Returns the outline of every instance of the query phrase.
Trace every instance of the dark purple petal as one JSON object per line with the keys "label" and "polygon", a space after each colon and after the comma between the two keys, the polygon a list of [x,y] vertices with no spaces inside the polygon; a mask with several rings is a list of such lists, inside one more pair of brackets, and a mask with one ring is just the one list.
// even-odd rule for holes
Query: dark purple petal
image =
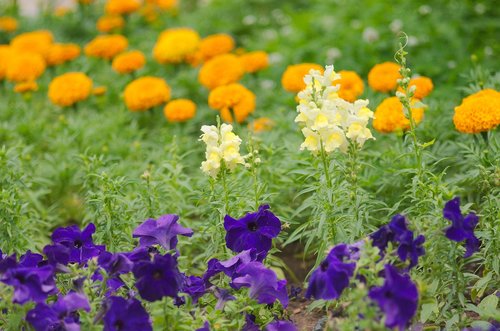
{"label": "dark purple petal", "polygon": [[470,213],[464,218],[461,213],[460,208],[460,199],[457,197],[446,203],[442,213],[444,217],[452,222],[451,226],[445,229],[445,234],[447,238],[453,241],[460,242],[465,240],[466,250],[464,257],[470,257],[475,252],[479,250],[480,243],[479,239],[475,236],[474,231],[479,219],[475,213]]}
{"label": "dark purple petal", "polygon": [[246,323],[243,327],[241,331],[260,331],[260,330],[259,326],[255,323],[256,318],[255,316],[250,314],[246,314],[245,321],[246,319]]}
{"label": "dark purple petal", "polygon": [[222,310],[224,306],[227,301],[235,300],[236,298],[232,295],[229,293],[231,292],[225,289],[217,288],[213,291],[215,296],[218,300],[216,304],[215,309]]}
{"label": "dark purple petal", "polygon": [[151,321],[147,312],[138,300],[133,298],[127,300],[121,297],[112,296],[108,298],[107,305],[107,311],[103,319],[104,323],[104,331],[152,331]]}
{"label": "dark purple petal", "polygon": [[207,291],[206,284],[203,278],[195,276],[184,277],[184,282],[182,286],[182,292],[186,293],[192,298],[193,302],[193,303],[197,303],[198,299],[204,295]]}
{"label": "dark purple petal", "polygon": [[205,320],[203,327],[197,329],[196,331],[210,331],[210,326],[208,322],[206,321]]}
{"label": "dark purple petal", "polygon": [[266,326],[265,331],[298,331],[297,327],[291,322],[289,321],[274,321]]}
{"label": "dark purple petal", "polygon": [[150,246],[158,244],[167,250],[175,249],[178,241],[177,239],[177,235],[181,235],[190,237],[194,233],[191,229],[183,227],[177,223],[179,216],[172,214],[167,214],[158,218],[158,220],[150,219],[145,221],[134,230],[133,235],[134,238],[140,238],[140,246]]}

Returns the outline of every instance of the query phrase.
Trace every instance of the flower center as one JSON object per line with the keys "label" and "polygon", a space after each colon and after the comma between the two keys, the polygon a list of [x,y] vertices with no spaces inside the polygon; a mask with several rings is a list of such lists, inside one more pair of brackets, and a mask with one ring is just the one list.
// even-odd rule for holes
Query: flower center
{"label": "flower center", "polygon": [[83,244],[80,240],[75,240],[74,242],[74,246],[77,248],[81,248]]}
{"label": "flower center", "polygon": [[123,328],[124,324],[125,323],[121,320],[117,320],[116,322],[115,320],[114,326],[116,330],[121,330]]}
{"label": "flower center", "polygon": [[162,277],[162,272],[159,270],[157,270],[153,272],[153,278],[156,280],[160,280]]}
{"label": "flower center", "polygon": [[251,222],[247,224],[248,231],[249,230],[253,232],[255,232],[256,231],[258,227],[256,222]]}
{"label": "flower center", "polygon": [[320,266],[322,271],[326,271],[328,269],[329,263],[327,261],[323,261]]}

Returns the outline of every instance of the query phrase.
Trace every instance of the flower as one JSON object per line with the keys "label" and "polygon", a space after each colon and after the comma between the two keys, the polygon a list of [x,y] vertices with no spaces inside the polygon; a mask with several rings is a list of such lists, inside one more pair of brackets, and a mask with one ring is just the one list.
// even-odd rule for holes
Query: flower
{"label": "flower", "polygon": [[218,109],[223,120],[232,123],[235,119],[238,123],[242,123],[247,118],[249,114],[253,113],[255,109],[255,94],[240,84],[236,83],[217,87],[210,92],[208,100],[209,106],[214,109]]}
{"label": "flower", "polygon": [[101,245],[96,245],[93,243],[92,236],[96,229],[94,224],[91,223],[81,231],[77,225],[59,228],[54,231],[51,238],[54,244],[45,246],[43,251],[47,256],[50,263],[59,263],[63,264],[74,263],[86,263],[91,258],[99,256],[99,254],[105,250],[105,246]]}
{"label": "flower", "polygon": [[282,320],[278,320],[268,324],[265,329],[265,331],[298,331],[297,327],[291,322],[289,321]]}
{"label": "flower", "polygon": [[171,122],[183,122],[193,118],[196,113],[196,104],[192,101],[188,99],[177,99],[171,101],[167,103],[164,109],[164,115],[166,119]]}
{"label": "flower", "polygon": [[340,84],[340,88],[338,92],[339,97],[349,102],[353,102],[363,93],[364,89],[364,85],[363,81],[356,72],[352,71],[342,70],[339,71],[340,79],[334,80],[332,83],[332,85]]}
{"label": "flower", "polygon": [[379,287],[373,287],[369,292],[369,297],[376,302],[385,315],[385,326],[392,329],[397,327],[401,330],[406,330],[407,325],[416,313],[418,305],[418,293],[416,285],[410,279],[409,274],[401,275],[396,268],[386,263],[385,268],[385,280],[383,286]]}
{"label": "flower", "polygon": [[104,95],[107,91],[107,87],[103,86],[98,86],[94,88],[93,87],[92,94],[95,96],[100,96]]}
{"label": "flower", "polygon": [[245,53],[239,56],[239,59],[246,73],[254,73],[261,70],[266,69],[269,65],[269,57],[267,53],[263,51],[252,51],[254,52]]}
{"label": "flower", "polygon": [[262,117],[254,120],[253,122],[249,123],[248,128],[255,133],[259,133],[272,130],[272,128],[275,126],[275,122],[271,119],[267,117]]}
{"label": "flower", "polygon": [[281,230],[281,222],[270,210],[269,205],[261,205],[257,212],[249,213],[237,220],[226,214],[224,220],[224,227],[226,231],[226,246],[234,252],[241,252],[250,249],[255,249],[257,254],[261,255],[266,255],[271,248],[273,238],[277,237]]}
{"label": "flower", "polygon": [[105,251],[100,254],[98,258],[98,264],[101,268],[105,270],[107,274],[111,277],[113,277],[130,272],[132,270],[133,264],[131,260],[124,254],[120,253],[112,253]]}
{"label": "flower", "polygon": [[354,262],[349,263],[344,261],[351,258],[349,247],[344,244],[339,244],[333,248],[325,259],[321,263],[319,267],[313,272],[309,281],[309,285],[305,296],[308,298],[313,297],[317,299],[331,300],[339,298],[345,288],[349,287],[350,279],[353,275],[356,265]]}
{"label": "flower", "polygon": [[12,17],[7,16],[3,16],[1,17],[0,18],[0,31],[8,32],[12,32],[16,31],[18,27],[18,23],[16,19]]}
{"label": "flower", "polygon": [[116,15],[107,15],[100,17],[97,21],[96,26],[97,30],[103,33],[109,33],[113,31],[120,30],[125,26],[125,21],[122,16]]}
{"label": "flower", "polygon": [[136,71],[144,66],[146,62],[146,58],[142,52],[135,50],[137,51],[130,51],[122,53],[115,57],[112,62],[112,66],[113,70],[121,74],[127,74]]}
{"label": "flower", "polygon": [[[390,97],[383,100],[381,104],[376,108],[373,123],[373,127],[378,131],[384,133],[390,133],[396,131],[404,131],[410,128],[410,122],[403,112],[403,106],[398,97]],[[416,124],[420,123],[422,121],[424,114],[424,108],[416,108],[417,100],[413,99],[411,103],[412,105],[412,116]]]}
{"label": "flower", "polygon": [[475,213],[471,212],[467,216],[463,217],[460,209],[460,197],[455,197],[455,198],[447,202],[443,210],[443,217],[451,221],[452,225],[445,230],[445,234],[447,238],[453,241],[460,242],[465,240],[466,249],[465,258],[470,257],[475,252],[479,250],[480,243],[479,239],[475,236],[474,231],[479,219]]}
{"label": "flower", "polygon": [[10,46],[6,45],[0,45],[0,80],[2,80],[5,78],[7,67],[8,69],[8,63],[13,55],[14,51]]}
{"label": "flower", "polygon": [[159,63],[166,64],[171,63],[175,64],[185,62],[189,56],[195,53],[200,42],[200,36],[195,30],[188,28],[172,28],[166,30],[161,33],[153,49],[153,56]]}
{"label": "flower", "polygon": [[75,44],[60,44],[56,43],[51,45],[47,52],[46,59],[47,65],[51,66],[55,66],[72,60],[80,56],[81,51],[79,46]]}
{"label": "flower", "polygon": [[59,106],[64,107],[70,106],[89,97],[92,91],[92,86],[93,84],[91,79],[83,73],[79,72],[69,72],[54,78],[49,85],[48,96],[52,103]]}
{"label": "flower", "polygon": [[138,330],[145,331],[152,331],[151,321],[147,312],[138,300],[134,298],[131,298],[127,300],[121,297],[112,296],[107,299],[106,305],[107,309],[103,319],[105,331],[134,331]]}
{"label": "flower", "polygon": [[54,39],[51,32],[47,30],[37,30],[33,31],[19,34],[11,40],[10,44],[13,49],[17,51],[27,53],[25,52],[40,54],[44,59]]}
{"label": "flower", "polygon": [[57,301],[50,305],[43,303],[38,303],[35,308],[27,312],[26,319],[36,331],[59,330],[80,330],[78,314],[77,311],[82,310],[90,311],[90,306],[88,300],[82,293],[71,292],[63,297],[59,297]]}
{"label": "flower", "polygon": [[206,161],[203,161],[201,167],[202,171],[211,177],[216,178],[221,168],[223,161],[226,168],[231,171],[235,169],[238,164],[243,164],[244,160],[239,151],[241,142],[241,140],[237,135],[232,132],[233,128],[232,125],[223,123],[219,128],[205,125],[200,129],[203,133],[200,138],[206,145]]}
{"label": "flower", "polygon": [[265,258],[265,254],[261,254],[257,255],[255,249],[249,249],[241,252],[235,256],[226,261],[219,261],[218,259],[214,258],[208,261],[207,266],[207,270],[203,276],[203,280],[207,283],[209,283],[210,278],[222,272],[232,279],[238,276],[237,269],[238,271],[239,267],[250,262],[257,261],[261,261]]}
{"label": "flower", "polygon": [[128,40],[124,36],[120,35],[101,35],[96,37],[88,43],[86,45],[84,49],[86,56],[100,58],[109,60],[118,54],[124,51],[128,46]]}
{"label": "flower", "polygon": [[185,277],[184,280],[181,291],[188,294],[192,299],[195,304],[199,301],[197,300],[202,297],[207,291],[206,284],[203,278],[195,276],[188,276],[190,277]]}
{"label": "flower", "polygon": [[183,277],[177,267],[177,262],[173,256],[169,254],[162,255],[156,254],[153,261],[139,261],[134,264],[133,273],[136,279],[136,286],[142,298],[150,302],[160,300],[165,296],[176,298],[183,282]]}
{"label": "flower", "polygon": [[272,304],[278,299],[285,308],[288,304],[288,296],[286,288],[286,280],[279,280],[273,270],[268,269],[260,262],[251,262],[241,266],[237,271],[240,276],[233,279],[232,283],[235,288],[239,289],[242,287],[249,287],[250,289],[249,296],[261,304]]}
{"label": "flower", "polygon": [[235,45],[234,39],[230,35],[223,33],[219,33],[208,36],[202,39],[199,45],[198,51],[199,51],[203,60],[206,61],[218,55],[229,53],[234,49]]}
{"label": "flower", "polygon": [[[412,78],[409,82],[409,86],[410,88],[414,86],[415,91],[413,96],[417,99],[422,99],[429,95],[432,91],[434,86],[432,81],[429,77],[420,76],[418,77]],[[398,90],[402,92],[403,92],[401,86]]]}
{"label": "flower", "polygon": [[461,105],[455,107],[453,122],[457,130],[463,133],[478,133],[491,130],[500,125],[500,93],[492,89],[484,89],[463,99]]}
{"label": "flower", "polygon": [[107,0],[107,2],[105,8],[106,13],[112,15],[121,15],[133,13],[139,9],[142,3],[138,0]]}
{"label": "flower", "polygon": [[152,2],[159,8],[163,10],[170,10],[176,8],[178,5],[178,0],[149,0]]}
{"label": "flower", "polygon": [[206,321],[205,320],[203,327],[196,329],[196,331],[210,331],[210,326],[208,322]]}
{"label": "flower", "polygon": [[214,293],[213,291],[214,296],[218,299],[216,305],[215,304],[215,309],[219,310],[223,309],[226,302],[229,301],[236,300],[236,298],[232,295],[231,295],[229,290],[222,289],[218,288],[215,288]]}
{"label": "flower", "polygon": [[255,323],[256,318],[255,315],[247,314],[246,313],[245,320],[246,322],[241,331],[260,331],[260,330],[259,326]]}
{"label": "flower", "polygon": [[389,92],[396,89],[398,85],[397,79],[403,78],[399,72],[401,67],[396,63],[392,62],[386,62],[379,64],[375,65],[368,73],[368,83],[371,88],[376,91],[383,92]]}
{"label": "flower", "polygon": [[8,61],[5,72],[5,77],[10,81],[20,83],[18,82],[34,81],[41,76],[44,72],[46,68],[45,60],[41,55],[37,53],[17,52],[14,51],[8,59]]}
{"label": "flower", "polygon": [[306,83],[304,83],[304,76],[308,74],[311,70],[315,70],[323,72],[324,68],[318,64],[310,63],[302,63],[300,64],[292,65],[288,66],[283,74],[281,79],[281,83],[283,87],[286,91],[296,93],[302,90],[306,87]]}
{"label": "flower", "polygon": [[237,56],[232,54],[221,54],[223,55],[218,55],[204,63],[199,72],[198,79],[201,84],[210,90],[214,89],[217,87],[234,83],[240,80],[244,74],[244,69]]}
{"label": "flower", "polygon": [[159,217],[158,220],[150,219],[146,220],[133,231],[133,238],[140,238],[140,246],[150,246],[158,244],[168,251],[176,248],[178,242],[177,235],[181,235],[189,237],[193,236],[193,231],[191,229],[182,227],[181,225],[177,223],[179,216],[172,214],[167,214]]}
{"label": "flower", "polygon": [[127,85],[124,91],[124,99],[127,106],[131,111],[145,111],[151,108],[162,104],[170,100],[171,90],[168,84],[161,78],[150,76],[144,76],[133,81]]}
{"label": "flower", "polygon": [[17,83],[14,88],[14,92],[18,93],[22,93],[33,92],[38,90],[38,84],[35,82],[37,81],[29,81],[25,82]]}

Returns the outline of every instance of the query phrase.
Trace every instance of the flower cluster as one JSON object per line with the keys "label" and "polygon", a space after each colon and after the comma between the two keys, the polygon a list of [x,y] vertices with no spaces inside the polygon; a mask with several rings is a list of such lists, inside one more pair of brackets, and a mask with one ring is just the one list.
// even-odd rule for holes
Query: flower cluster
{"label": "flower cluster", "polygon": [[238,164],[243,164],[244,160],[239,151],[241,142],[240,137],[233,133],[233,129],[232,125],[223,123],[220,127],[203,125],[201,129],[203,133],[200,138],[206,145],[206,161],[203,161],[201,167],[202,171],[215,179],[219,173],[223,168],[227,168],[229,170],[234,170]]}
{"label": "flower cluster", "polygon": [[348,140],[361,146],[369,139],[374,139],[367,126],[369,119],[373,117],[373,113],[367,108],[368,100],[356,100],[353,104],[339,97],[339,86],[331,86],[333,82],[341,77],[333,70],[333,66],[327,66],[323,74],[318,70],[311,70],[309,74],[304,77],[305,89],[298,93],[299,103],[297,107],[298,114],[295,121],[303,125],[302,132],[305,138],[305,142],[301,145],[301,149],[306,149],[315,153],[323,150],[328,153],[336,150],[347,151],[349,144]]}

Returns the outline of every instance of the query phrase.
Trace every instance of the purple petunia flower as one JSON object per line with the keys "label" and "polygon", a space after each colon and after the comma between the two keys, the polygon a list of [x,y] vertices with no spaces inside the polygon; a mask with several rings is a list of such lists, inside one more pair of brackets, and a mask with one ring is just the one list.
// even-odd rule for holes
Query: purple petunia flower
{"label": "purple petunia flower", "polygon": [[286,288],[286,280],[279,280],[273,270],[268,269],[260,262],[251,262],[241,266],[237,271],[240,276],[233,279],[232,284],[234,288],[239,289],[242,287],[249,287],[250,290],[249,294],[251,298],[255,299],[262,304],[272,304],[278,299],[285,308],[288,304],[288,296]]}
{"label": "purple petunia flower", "polygon": [[196,331],[210,331],[210,326],[208,322],[206,321],[205,320],[203,327],[197,329]]}
{"label": "purple petunia flower", "polygon": [[181,291],[188,294],[192,299],[193,303],[197,303],[198,299],[202,297],[207,291],[206,284],[202,278],[201,277],[193,276],[187,276],[189,277],[184,277],[184,280]]}
{"label": "purple petunia flower", "polygon": [[133,268],[133,273],[136,279],[136,286],[142,298],[148,301],[155,301],[160,300],[165,296],[176,298],[181,287],[182,286],[183,278],[177,267],[177,262],[175,258],[169,254],[162,255],[156,254],[153,261],[140,261],[136,263]]}
{"label": "purple petunia flower", "polygon": [[373,287],[369,292],[369,297],[376,302],[385,315],[385,326],[389,328],[394,328],[398,327],[400,330],[404,330],[417,311],[418,301],[418,291],[416,286],[407,274],[401,275],[396,268],[386,263],[385,268],[385,281],[382,287]]}
{"label": "purple petunia flower", "polygon": [[258,260],[257,254],[255,249],[248,249],[250,250],[245,250],[233,257],[228,260],[224,261],[220,261],[217,259],[212,259],[208,262],[208,266],[203,278],[207,283],[210,278],[223,271],[228,277],[234,278],[236,275],[236,271],[241,265]]}
{"label": "purple petunia flower", "polygon": [[470,257],[475,252],[479,250],[480,243],[479,239],[475,236],[474,231],[479,219],[477,215],[472,212],[463,218],[463,216],[460,210],[460,197],[455,197],[455,198],[447,202],[443,210],[443,216],[452,222],[452,225],[445,230],[445,234],[447,238],[453,241],[460,242],[465,240],[466,252],[464,257]]}
{"label": "purple petunia flower", "polygon": [[103,319],[104,323],[104,331],[152,331],[151,321],[147,312],[138,300],[134,298],[127,300],[121,297],[113,296],[108,298],[106,303],[107,311]]}
{"label": "purple petunia flower", "polygon": [[130,272],[132,270],[133,264],[130,260],[125,254],[119,253],[114,254],[109,252],[104,252],[99,255],[98,261],[98,265],[105,270],[106,270],[107,274],[111,277]]}
{"label": "purple petunia flower", "polygon": [[56,229],[53,233],[52,236],[53,245],[48,245],[44,247],[44,252],[48,258],[50,264],[54,264],[59,263],[65,265],[69,263],[86,263],[89,259],[97,256],[106,249],[104,245],[95,245],[92,240],[92,236],[96,229],[94,224],[90,223],[86,228],[80,231],[79,227],[75,225]]}
{"label": "purple petunia flower", "polygon": [[151,246],[157,244],[161,245],[164,249],[169,250],[175,249],[178,242],[177,235],[181,235],[190,237],[194,233],[191,229],[182,227],[181,225],[177,223],[179,216],[172,214],[166,214],[158,218],[158,220],[150,219],[146,220],[133,231],[133,237],[136,238],[136,237],[140,238],[140,246]]}
{"label": "purple petunia flower", "polygon": [[225,238],[227,247],[236,252],[241,252],[250,249],[256,249],[257,254],[265,256],[272,246],[272,239],[278,236],[281,229],[281,222],[270,210],[268,205],[259,206],[259,211],[252,213],[248,213],[240,219],[238,221],[227,214],[224,219],[224,227],[227,233]]}
{"label": "purple petunia flower", "polygon": [[78,310],[83,310],[90,311],[90,306],[86,297],[83,294],[72,292],[58,299],[55,303],[50,306],[44,303],[37,304],[35,308],[27,312],[26,319],[33,327],[37,331],[63,330],[80,331]]}
{"label": "purple petunia flower", "polygon": [[350,279],[353,275],[356,265],[354,262],[349,263],[344,261],[350,260],[351,256],[349,246],[344,244],[339,244],[333,248],[325,259],[321,263],[319,267],[313,272],[309,281],[309,285],[306,294],[306,298],[313,297],[317,299],[322,299],[329,300],[338,298],[345,288],[349,287]]}
{"label": "purple petunia flower", "polygon": [[224,289],[220,288],[215,288],[214,292],[214,296],[218,299],[216,305],[215,304],[215,309],[222,310],[224,306],[227,301],[235,300],[236,298],[232,295],[231,295],[229,290]]}
{"label": "purple petunia flower", "polygon": [[425,250],[422,246],[425,241],[425,237],[423,235],[419,235],[416,239],[413,239],[413,232],[408,230],[408,231],[404,233],[398,237],[399,246],[397,251],[399,258],[403,261],[410,260],[410,265],[409,263],[408,269],[410,269],[418,264],[418,257],[425,255]]}
{"label": "purple petunia flower", "polygon": [[241,331],[260,331],[260,330],[259,326],[255,323],[256,318],[255,315],[250,314],[246,314],[245,318],[246,322]]}
{"label": "purple petunia flower", "polygon": [[298,331],[297,327],[291,322],[289,321],[279,320],[271,323],[266,326],[265,331]]}

